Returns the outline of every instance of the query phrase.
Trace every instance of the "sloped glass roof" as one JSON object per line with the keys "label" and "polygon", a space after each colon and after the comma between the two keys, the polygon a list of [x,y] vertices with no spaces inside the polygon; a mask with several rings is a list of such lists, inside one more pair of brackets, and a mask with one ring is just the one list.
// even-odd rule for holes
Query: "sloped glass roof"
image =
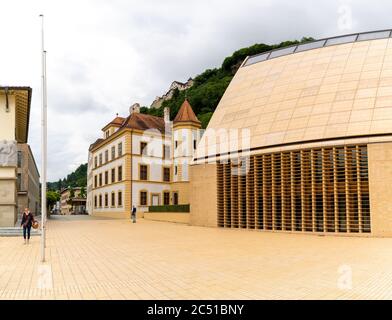
{"label": "sloped glass roof", "polygon": [[392,29],[387,30],[375,31],[345,35],[327,38],[313,41],[305,43],[282,48],[277,49],[248,57],[246,59],[242,66],[244,67],[263,61],[282,56],[295,53],[318,48],[329,46],[336,45],[353,42],[371,40],[389,38],[391,37]]}

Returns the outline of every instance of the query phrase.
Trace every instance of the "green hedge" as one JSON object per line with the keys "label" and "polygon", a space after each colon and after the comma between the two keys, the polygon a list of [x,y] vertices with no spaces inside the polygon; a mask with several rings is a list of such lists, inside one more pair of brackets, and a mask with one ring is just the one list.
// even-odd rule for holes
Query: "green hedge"
{"label": "green hedge", "polygon": [[153,206],[149,206],[149,212],[176,212],[189,213],[190,211],[190,206],[189,204],[186,204],[182,205],[165,205]]}

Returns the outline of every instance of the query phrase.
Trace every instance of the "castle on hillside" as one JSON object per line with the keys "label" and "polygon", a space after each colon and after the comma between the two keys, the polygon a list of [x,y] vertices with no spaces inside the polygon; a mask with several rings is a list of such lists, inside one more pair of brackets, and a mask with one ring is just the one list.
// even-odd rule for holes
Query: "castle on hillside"
{"label": "castle on hillside", "polygon": [[172,97],[175,90],[177,89],[181,91],[185,90],[193,86],[193,82],[194,82],[192,78],[189,78],[187,82],[183,83],[178,81],[173,81],[169,88],[169,89],[165,94],[161,96],[157,96],[155,100],[152,103],[150,107],[153,108],[158,108],[162,106],[163,101],[170,100]]}

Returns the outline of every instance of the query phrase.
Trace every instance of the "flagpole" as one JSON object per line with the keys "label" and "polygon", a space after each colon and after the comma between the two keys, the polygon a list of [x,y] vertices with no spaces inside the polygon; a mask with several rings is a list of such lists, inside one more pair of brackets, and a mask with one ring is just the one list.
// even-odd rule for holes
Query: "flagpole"
{"label": "flagpole", "polygon": [[44,49],[44,18],[43,14],[40,15],[41,21],[41,42],[42,64],[41,87],[41,151],[41,262],[45,262],[45,253],[46,231],[46,189],[47,151],[47,105],[46,98],[47,100],[46,91],[46,53]]}

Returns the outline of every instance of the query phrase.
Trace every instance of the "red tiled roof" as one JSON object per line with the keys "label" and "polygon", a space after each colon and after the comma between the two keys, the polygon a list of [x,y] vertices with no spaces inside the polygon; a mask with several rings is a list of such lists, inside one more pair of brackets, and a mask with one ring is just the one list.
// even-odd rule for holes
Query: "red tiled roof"
{"label": "red tiled roof", "polygon": [[95,141],[95,142],[90,145],[89,150],[91,150],[105,139],[99,138]]}
{"label": "red tiled roof", "polygon": [[[126,118],[117,117],[116,119],[123,119],[122,123],[117,131],[118,132],[125,128],[143,130],[153,129],[157,129],[159,132],[164,133],[165,131],[165,126],[164,119],[160,117],[145,114],[134,112]],[[107,139],[98,138],[94,143],[90,145],[89,150],[93,149]]]}
{"label": "red tiled roof", "polygon": [[110,125],[112,125],[120,127],[123,123],[125,119],[125,118],[117,116],[116,118],[115,118],[110,122],[106,125],[103,127],[105,128],[109,126]]}
{"label": "red tiled roof", "polygon": [[125,119],[126,118],[120,117],[117,116],[111,123],[111,124],[120,125],[122,124]]}
{"label": "red tiled roof", "polygon": [[194,122],[198,124],[202,123],[198,120],[198,119],[193,111],[193,110],[187,99],[186,98],[179,110],[174,120],[174,123],[179,122]]}
{"label": "red tiled roof", "polygon": [[161,117],[154,116],[140,113],[133,113],[125,119],[120,129],[124,128],[128,128],[142,130],[152,129],[156,129],[163,133],[165,130],[165,126],[164,119]]}

